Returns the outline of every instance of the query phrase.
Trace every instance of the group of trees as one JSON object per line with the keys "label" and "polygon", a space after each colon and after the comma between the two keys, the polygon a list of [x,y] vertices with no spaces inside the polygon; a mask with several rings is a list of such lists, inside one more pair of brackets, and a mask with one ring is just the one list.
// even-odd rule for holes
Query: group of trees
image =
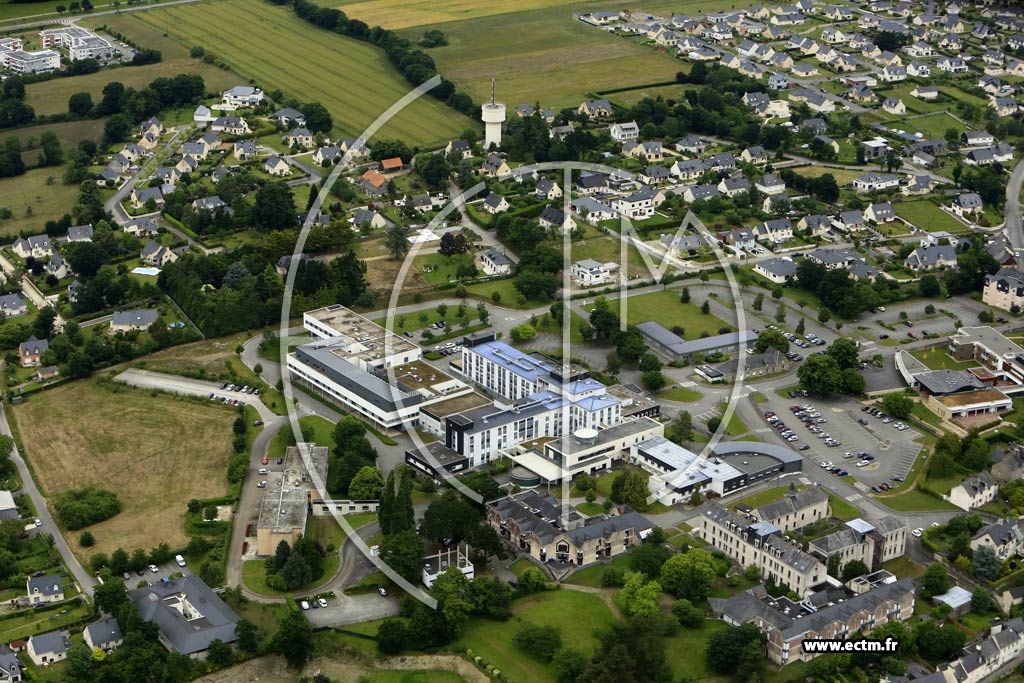
{"label": "group of trees", "polygon": [[114,492],[90,486],[80,489],[75,489],[67,491],[59,495],[54,504],[57,515],[63,525],[71,531],[103,521],[112,517],[121,511],[121,504]]}
{"label": "group of trees", "polygon": [[818,295],[824,309],[843,318],[852,318],[864,311],[877,306],[904,298],[897,281],[886,278],[876,278],[875,282],[858,281],[845,269],[828,269],[820,263],[804,258],[798,262],[796,278],[800,287]]}
{"label": "group of trees", "polygon": [[938,477],[947,477],[959,471],[968,472],[978,472],[988,467],[991,463],[990,457],[992,446],[988,441],[980,436],[977,429],[971,429],[963,438],[951,433],[944,434],[939,440],[935,447],[933,456],[929,465],[929,474]]}
{"label": "group of trees", "polygon": [[[95,553],[90,558],[90,567],[95,571],[108,570],[112,577],[120,577],[123,573],[143,571],[150,564],[162,564],[170,561],[175,554],[167,543],[162,543],[147,552],[144,548],[139,548],[129,551],[119,547],[108,555],[104,553]],[[90,532],[82,532],[84,536]]]}
{"label": "group of trees", "polygon": [[537,221],[505,213],[493,221],[497,236],[514,252],[520,254],[520,260],[516,270],[515,287],[527,299],[553,298],[561,283],[558,273],[562,270],[563,260],[561,251],[546,243],[548,234]]}
{"label": "group of trees", "polygon": [[[135,124],[166,109],[196,104],[205,95],[205,83],[201,76],[193,74],[179,74],[172,77],[161,77],[153,80],[143,89],[137,90],[118,81],[112,81],[103,87],[101,99],[89,109],[88,115],[92,117],[110,116],[104,126],[104,139],[107,144],[126,140],[135,130]],[[69,112],[73,104],[76,111],[85,111],[87,99],[79,92],[69,98]]]}
{"label": "group of trees", "polygon": [[275,590],[295,590],[321,578],[323,574],[323,559],[325,555],[324,549],[316,542],[301,536],[290,546],[284,539],[278,544],[274,554],[265,560],[266,580],[267,586]]}
{"label": "group of trees", "polygon": [[376,466],[378,454],[366,437],[367,428],[360,420],[347,414],[335,425],[333,435],[335,447],[330,455],[326,486],[330,493],[336,496],[357,499],[376,498],[384,484],[381,475]]}
{"label": "group of trees", "polygon": [[859,369],[859,352],[857,342],[851,339],[842,337],[836,339],[823,354],[810,355],[799,368],[797,374],[802,387],[811,392],[820,394],[831,393],[840,393],[859,395],[863,393],[866,385],[864,378]]}
{"label": "group of trees", "polygon": [[648,352],[646,341],[636,326],[628,325],[625,330],[621,330],[621,319],[605,298],[599,296],[589,317],[589,324],[597,341],[615,346],[616,358],[623,363],[631,364],[639,362]]}
{"label": "group of trees", "polygon": [[0,128],[7,128],[26,124],[31,122],[36,117],[33,108],[24,102],[25,92],[25,84],[23,79],[16,75],[11,75],[0,84]]}

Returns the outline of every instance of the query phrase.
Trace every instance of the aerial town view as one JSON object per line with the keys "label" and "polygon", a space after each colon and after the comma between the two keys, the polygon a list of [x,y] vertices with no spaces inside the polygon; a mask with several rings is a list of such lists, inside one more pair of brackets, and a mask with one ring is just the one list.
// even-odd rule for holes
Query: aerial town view
{"label": "aerial town view", "polygon": [[390,0],[0,0],[0,683],[1024,683],[1024,5],[1014,0]]}

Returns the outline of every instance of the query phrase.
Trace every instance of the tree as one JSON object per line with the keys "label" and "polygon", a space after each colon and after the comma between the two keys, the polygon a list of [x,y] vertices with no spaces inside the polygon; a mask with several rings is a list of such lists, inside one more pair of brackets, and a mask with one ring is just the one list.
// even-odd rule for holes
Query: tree
{"label": "tree", "polygon": [[376,640],[378,649],[382,654],[393,655],[400,653],[406,646],[409,636],[408,630],[403,620],[394,618],[387,618],[379,626]]}
{"label": "tree", "polygon": [[664,544],[647,540],[629,555],[629,566],[632,571],[639,572],[652,579],[658,578],[662,571],[662,567],[671,554]]}
{"label": "tree", "polygon": [[706,299],[702,304],[700,309],[702,313],[706,315],[710,313],[710,305],[709,303]]}
{"label": "tree", "polygon": [[299,668],[309,660],[312,654],[314,646],[313,635],[311,625],[301,613],[296,611],[288,614],[282,621],[271,643],[271,649],[284,657],[290,667]]}
{"label": "tree", "polygon": [[679,622],[683,626],[687,628],[698,628],[704,623],[704,613],[687,599],[679,599],[672,605],[672,614]]}
{"label": "tree", "polygon": [[333,126],[333,120],[329,112],[326,107],[318,102],[311,102],[302,105],[299,109],[303,114],[306,120],[305,127],[314,133],[320,132],[329,133]]}
{"label": "tree", "polygon": [[219,639],[215,639],[208,645],[207,656],[207,661],[217,667],[223,668],[231,665],[234,661],[234,652],[231,646]]}
{"label": "tree", "polygon": [[685,304],[690,302],[691,298],[690,292],[688,287],[683,287],[680,292],[680,302]]}
{"label": "tree", "polygon": [[840,370],[834,358],[828,355],[810,355],[797,370],[797,376],[803,388],[813,393],[827,393],[835,391],[841,382]]}
{"label": "tree", "polygon": [[649,492],[647,485],[647,477],[635,471],[624,471],[622,478],[620,493],[620,501],[640,512],[645,512],[648,506],[647,499]]}
{"label": "tree", "polygon": [[664,374],[659,370],[650,370],[642,373],[641,382],[645,389],[652,392],[657,392],[666,386],[667,380]]}
{"label": "tree", "polygon": [[512,642],[526,653],[540,658],[550,662],[562,647],[561,631],[557,626],[549,625],[540,625],[529,622],[523,622],[513,637]]}
{"label": "tree", "polygon": [[692,547],[688,552],[675,554],[666,561],[662,568],[661,578],[662,584],[667,591],[679,597],[698,602],[706,598],[713,586],[715,575],[715,571],[712,556],[706,551]]}
{"label": "tree", "polygon": [[409,244],[406,238],[405,232],[401,225],[396,224],[389,227],[385,233],[384,238],[384,243],[387,250],[393,260],[400,260],[405,256],[409,249]]}
{"label": "tree", "polygon": [[236,623],[235,630],[238,648],[244,652],[253,653],[257,651],[259,644],[258,630],[254,623],[243,617]]}
{"label": "tree", "polygon": [[514,327],[509,331],[509,335],[514,344],[520,344],[525,343],[533,338],[536,334],[536,329],[531,325],[527,323],[522,324]]}
{"label": "tree", "polygon": [[834,359],[840,369],[854,368],[859,367],[859,352],[857,342],[849,338],[843,337],[839,337],[828,347],[827,354]]}
{"label": "tree", "polygon": [[127,589],[123,581],[118,577],[111,577],[101,584],[97,584],[94,590],[94,604],[99,611],[109,614],[115,615],[119,612],[120,608],[129,602]]}
{"label": "tree", "polygon": [[922,276],[918,284],[921,296],[928,298],[933,298],[938,297],[941,293],[941,287],[937,277],[933,274],[928,273]]}
{"label": "tree", "polygon": [[95,544],[95,540],[92,533],[88,531],[84,531],[80,536],[79,542],[82,547],[91,547]]}
{"label": "tree", "polygon": [[95,664],[92,649],[84,643],[76,643],[67,650],[63,673],[64,679],[70,683],[77,683],[81,681],[93,680]]}
{"label": "tree", "polygon": [[390,524],[395,498],[395,472],[393,469],[389,474],[380,500],[378,512],[378,521],[382,534],[386,535],[390,533]]}
{"label": "tree", "polygon": [[407,529],[383,538],[380,545],[380,553],[381,559],[401,576],[414,585],[419,580],[424,551],[422,543],[414,529]]}
{"label": "tree", "polygon": [[975,576],[992,581],[999,577],[1001,565],[993,550],[990,546],[984,545],[980,545],[974,552],[972,563]]}
{"label": "tree", "polygon": [[731,674],[735,673],[740,664],[745,649],[752,643],[756,644],[763,648],[765,638],[758,627],[750,622],[738,627],[731,627],[714,633],[708,641],[706,652],[707,661],[712,670],[724,674]]}
{"label": "tree", "polygon": [[460,232],[447,232],[442,235],[438,249],[438,253],[444,256],[450,256],[468,253],[469,249],[469,245],[464,233]]}
{"label": "tree", "polygon": [[764,297],[764,293],[758,293],[754,300],[753,305],[753,309],[756,311],[761,311],[763,307]]}
{"label": "tree", "polygon": [[613,623],[610,628],[597,634],[599,643],[591,660],[578,679],[590,683],[641,683],[671,680],[672,674],[666,663],[664,632],[664,620],[659,617],[642,617]]}
{"label": "tree", "polygon": [[949,590],[949,577],[944,567],[938,563],[933,563],[926,568],[922,575],[922,589],[923,597],[931,597],[945,593]]}
{"label": "tree", "polygon": [[420,533],[423,537],[440,543],[446,539],[460,542],[464,537],[469,527],[477,524],[479,520],[479,512],[466,498],[454,491],[449,491],[430,503],[424,513],[420,529]]}
{"label": "tree", "polygon": [[291,189],[285,184],[281,182],[270,182],[265,184],[257,190],[254,203],[250,217],[255,228],[266,232],[296,227],[298,222],[294,199]]}
{"label": "tree", "polygon": [[891,393],[884,396],[882,402],[884,411],[891,417],[902,420],[910,417],[913,408],[914,402],[909,396],[901,393]]}
{"label": "tree", "polygon": [[650,616],[658,613],[660,606],[659,596],[662,589],[657,581],[648,581],[642,573],[638,572],[626,571],[623,589],[616,595],[616,602],[625,613],[630,616]]}
{"label": "tree", "polygon": [[351,498],[357,500],[374,500],[379,499],[384,485],[383,476],[378,468],[371,466],[363,466],[352,480],[349,485],[348,493]]}
{"label": "tree", "polygon": [[555,671],[556,677],[556,683],[576,683],[580,678],[587,665],[587,661],[585,655],[577,650],[570,648],[563,648],[556,652],[552,660],[552,665]]}
{"label": "tree", "polygon": [[869,568],[860,560],[852,560],[844,565],[842,571],[841,580],[845,583],[857,577],[865,575],[869,572]]}
{"label": "tree", "polygon": [[777,349],[783,353],[789,352],[790,346],[789,342],[782,334],[782,332],[776,329],[767,329],[760,332],[755,343],[754,349],[756,353],[763,353],[772,348]]}
{"label": "tree", "polygon": [[288,589],[296,589],[311,583],[313,576],[312,570],[304,555],[298,552],[292,551],[284,565],[280,568],[279,573],[285,584]]}

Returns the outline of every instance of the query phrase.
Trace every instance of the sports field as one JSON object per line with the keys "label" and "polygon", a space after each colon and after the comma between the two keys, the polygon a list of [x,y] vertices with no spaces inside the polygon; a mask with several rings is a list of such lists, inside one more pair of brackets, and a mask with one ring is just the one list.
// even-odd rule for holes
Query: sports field
{"label": "sports field", "polygon": [[[444,76],[455,82],[478,102],[490,96],[491,79],[496,77],[498,97],[512,108],[523,103],[539,103],[545,107],[575,107],[591,92],[629,86],[672,81],[686,64],[641,42],[640,38],[617,36],[575,20],[572,15],[583,8],[573,5],[556,6],[433,24],[399,31],[401,35],[416,40],[427,29],[440,29],[449,41],[449,45],[428,50]],[[656,1],[647,11],[685,11],[685,7],[671,6]],[[622,9],[617,3],[587,3],[585,9]]]}
{"label": "sports field", "polygon": [[[391,66],[382,52],[374,47],[315,27],[295,17],[290,10],[267,3],[242,0],[224,0],[219,2],[164,8],[135,13],[131,18],[145,26],[167,33],[187,46],[201,46],[229,64],[238,73],[257,82],[266,90],[278,89],[301,100],[319,101],[328,108],[334,119],[336,133],[357,136],[385,110],[410,90],[408,84]],[[385,137],[400,137],[411,144],[428,145],[443,143],[472,125],[471,120],[436,100],[424,96],[395,116],[377,135]],[[245,27],[230,31],[229,27]]]}
{"label": "sports field", "polygon": [[99,385],[96,380],[82,380],[40,393],[12,408],[27,460],[43,493],[51,500],[65,490],[93,485],[116,492],[124,509],[112,518],[88,528],[96,538],[96,546],[84,552],[75,541],[69,544],[84,557],[95,552],[109,552],[119,547],[148,549],[163,540],[175,548],[188,541],[182,524],[188,499],[221,496],[227,492],[226,464],[231,451],[231,424],[236,414],[230,410],[165,395]]}

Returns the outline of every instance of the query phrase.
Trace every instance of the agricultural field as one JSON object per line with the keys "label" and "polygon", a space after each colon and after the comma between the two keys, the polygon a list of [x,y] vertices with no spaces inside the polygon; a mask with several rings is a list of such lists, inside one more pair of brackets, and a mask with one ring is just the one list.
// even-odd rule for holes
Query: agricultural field
{"label": "agricultural field", "polygon": [[102,98],[102,89],[110,82],[117,81],[128,87],[141,89],[158,77],[172,77],[183,73],[203,76],[207,92],[221,91],[239,83],[239,78],[230,72],[204,63],[200,60],[185,57],[142,66],[128,66],[115,69],[104,69],[92,74],[52,79],[26,86],[25,102],[31,106],[38,115],[49,115],[67,112],[67,104],[71,95],[80,92],[90,92],[95,103]]}
{"label": "agricultural field", "polygon": [[[497,79],[497,95],[512,108],[523,103],[539,103],[546,108],[576,107],[589,93],[615,88],[673,81],[676,73],[684,69],[684,63],[641,42],[639,38],[617,36],[572,19],[573,7],[557,6],[441,23],[401,31],[402,36],[417,40],[425,29],[440,29],[449,41],[449,45],[428,50],[443,75],[457,84],[478,102],[490,97],[491,78]],[[644,6],[647,11],[685,11],[685,7],[655,1],[654,6]],[[602,2],[585,6],[587,10],[622,8],[616,3]],[[506,31],[510,24],[516,25],[516,32]]]}
{"label": "agricultural field", "polygon": [[[428,0],[341,0],[336,6],[351,17],[358,18],[372,25],[379,25],[393,29],[399,29],[499,15],[503,15],[558,6],[568,14],[607,8],[608,2],[593,3],[585,0],[512,0],[501,3],[482,3],[475,0],[453,0],[443,3],[432,2]],[[701,14],[717,10],[750,6],[751,2],[730,2],[726,0],[685,0],[673,3],[662,0],[653,0],[643,5],[644,10],[652,12],[658,11],[681,12],[689,14]]]}
{"label": "agricultural field", "polygon": [[[326,106],[334,118],[335,134],[354,136],[359,134],[390,106],[409,91],[410,87],[388,62],[383,52],[367,44],[317,28],[295,17],[290,10],[267,3],[255,3],[242,0],[225,0],[219,2],[160,9],[136,13],[130,18],[143,26],[167,33],[187,46],[202,46],[224,61],[245,78],[254,79],[267,90],[277,89],[301,99],[319,101]],[[400,112],[378,133],[383,137],[399,137],[412,144],[423,145],[442,144],[474,124],[469,119],[430,97],[423,97]],[[246,31],[224,32],[221,27],[243,24]],[[290,46],[294,48],[270,53],[266,45]]]}
{"label": "agricultural field", "polygon": [[[182,524],[188,499],[221,496],[227,492],[226,465],[231,452],[231,426],[236,414],[230,410],[185,399],[133,390],[119,385],[106,385],[95,379],[73,382],[35,395],[11,410],[28,459],[42,492],[50,499],[65,491],[92,485],[117,492],[123,510],[112,518],[89,527],[97,543],[87,554],[140,547],[148,550],[162,540],[176,548],[188,541]],[[83,556],[87,555],[74,541],[70,546]]]}
{"label": "agricultural field", "polygon": [[951,233],[960,233],[969,232],[969,228],[928,200],[915,200],[911,201],[894,203],[893,207],[897,215],[919,228],[929,232],[942,231],[947,231]]}
{"label": "agricultural field", "polygon": [[[631,107],[644,98],[656,98],[660,97],[667,101],[678,101],[681,99],[683,90],[679,85],[668,85],[643,88],[610,94],[608,97],[612,103],[625,107]],[[683,66],[688,66],[681,63],[680,66],[683,70],[689,71]]]}
{"label": "agricultural field", "polygon": [[13,237],[23,230],[41,231],[46,221],[59,219],[75,203],[79,188],[74,185],[65,185],[61,184],[62,167],[32,169],[23,175],[3,179],[0,183],[0,208],[9,208],[13,213],[13,218],[0,222],[0,236]]}

